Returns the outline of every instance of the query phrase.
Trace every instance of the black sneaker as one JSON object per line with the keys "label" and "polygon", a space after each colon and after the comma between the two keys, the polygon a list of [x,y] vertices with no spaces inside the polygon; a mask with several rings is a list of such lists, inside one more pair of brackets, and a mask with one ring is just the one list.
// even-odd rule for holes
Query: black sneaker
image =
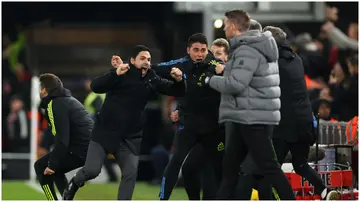
{"label": "black sneaker", "polygon": [[77,185],[74,181],[74,178],[72,178],[68,186],[65,190],[63,194],[63,200],[73,200],[74,197],[77,191],[81,186]]}

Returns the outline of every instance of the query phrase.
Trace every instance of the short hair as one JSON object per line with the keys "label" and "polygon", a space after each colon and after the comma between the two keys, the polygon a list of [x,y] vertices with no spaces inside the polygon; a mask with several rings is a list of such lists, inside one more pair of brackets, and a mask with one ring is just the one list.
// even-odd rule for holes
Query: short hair
{"label": "short hair", "polygon": [[262,32],[262,25],[257,21],[253,19],[250,19],[250,25],[249,30],[260,30],[258,31]]}
{"label": "short hair", "polygon": [[264,33],[266,31],[270,31],[275,40],[278,45],[284,43],[287,37],[287,35],[281,28],[272,26],[267,26],[263,29]]}
{"label": "short hair", "polygon": [[331,108],[331,102],[327,100],[321,99],[320,98],[318,107],[320,108],[321,106],[325,106],[327,108]]}
{"label": "short hair", "polygon": [[150,52],[150,49],[147,47],[143,45],[138,45],[134,46],[130,54],[130,56],[129,61],[131,57],[132,58],[135,59],[138,55],[139,53],[143,51],[147,51]]}
{"label": "short hair", "polygon": [[59,89],[63,87],[63,84],[61,80],[54,74],[48,73],[44,73],[46,74],[41,74],[39,78],[41,88],[44,88],[48,91],[46,92],[50,92],[56,89]]}
{"label": "short hair", "polygon": [[18,100],[23,101],[22,97],[20,95],[16,94],[14,95],[10,98],[10,102],[12,102],[16,100]]}
{"label": "short hair", "polygon": [[192,35],[191,35],[188,40],[188,47],[191,47],[193,43],[198,43],[208,45],[207,37],[203,34],[201,33],[197,33]]}
{"label": "short hair", "polygon": [[224,50],[227,55],[229,53],[229,49],[230,49],[229,43],[226,39],[222,38],[217,38],[219,39],[214,40],[212,44],[213,45],[220,47],[224,47]]}
{"label": "short hair", "polygon": [[233,23],[238,26],[239,30],[239,31],[244,32],[248,31],[250,26],[250,15],[246,12],[242,10],[230,10],[232,11],[227,11],[225,14],[226,17]]}

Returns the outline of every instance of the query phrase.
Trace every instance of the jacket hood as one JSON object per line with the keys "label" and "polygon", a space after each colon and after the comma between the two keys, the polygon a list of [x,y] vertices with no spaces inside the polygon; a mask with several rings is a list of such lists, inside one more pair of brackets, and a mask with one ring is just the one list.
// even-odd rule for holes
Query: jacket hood
{"label": "jacket hood", "polygon": [[49,102],[54,99],[58,97],[71,97],[71,91],[65,88],[57,88],[49,92],[47,96],[42,99],[40,106],[42,108],[46,108]]}
{"label": "jacket hood", "polygon": [[260,31],[256,30],[250,30],[240,35],[242,36],[237,36],[230,39],[230,45],[231,51],[235,50],[237,48],[242,45],[247,45],[255,49],[265,56],[267,60],[267,62],[273,62],[277,61],[279,56],[278,51],[277,45],[275,40],[272,36],[271,32],[267,31],[262,33]]}
{"label": "jacket hood", "polygon": [[281,44],[283,45],[279,45],[279,58],[290,59],[290,60],[295,58],[296,56],[292,49],[291,49],[289,45],[285,44]]}

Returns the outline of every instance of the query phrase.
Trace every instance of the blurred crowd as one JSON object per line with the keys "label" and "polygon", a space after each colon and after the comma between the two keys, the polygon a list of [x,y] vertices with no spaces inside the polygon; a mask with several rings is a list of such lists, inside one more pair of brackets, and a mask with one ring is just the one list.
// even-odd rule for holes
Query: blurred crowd
{"label": "blurred crowd", "polygon": [[[321,119],[332,121],[348,121],[358,114],[358,24],[351,22],[341,21],[338,16],[339,10],[335,7],[327,7],[326,12],[326,20],[319,29],[319,33],[316,38],[312,38],[310,34],[306,33],[299,34],[295,39],[293,43],[293,47],[302,59],[304,65],[306,82],[313,108],[314,114],[319,113]],[[346,27],[342,30],[338,27]]]}
{"label": "blurred crowd", "polygon": [[[346,22],[338,17],[339,10],[335,7],[326,7],[326,19],[319,29],[319,34],[315,38],[305,32],[296,36],[292,42],[292,47],[301,56],[305,70],[305,78],[311,101],[314,114],[319,114],[321,119],[331,121],[348,121],[358,115],[358,22]],[[3,33],[2,62],[2,151],[26,153],[30,152],[30,123],[31,115],[30,111],[31,105],[30,100],[31,74],[26,61],[26,41],[24,32],[19,26],[14,32]],[[147,123],[145,127],[142,148],[142,154],[152,154],[154,174],[154,183],[160,183],[160,178],[167,164],[171,148],[174,128],[169,116],[174,109],[176,104],[174,98],[168,97],[154,96],[147,106]],[[46,136],[47,123],[42,117],[40,109],[39,111],[38,140],[40,146],[39,155],[45,154],[51,148],[51,134]],[[84,90],[91,92],[88,87],[90,80],[86,80]],[[111,177],[111,181],[116,181],[116,177]]]}
{"label": "blurred crowd", "polygon": [[29,152],[29,141],[30,123],[29,121],[31,116],[29,112],[30,108],[31,75],[27,64],[26,63],[26,49],[25,51],[26,42],[25,35],[20,26],[17,27],[17,28],[7,33],[3,33],[2,40],[2,117],[2,144],[3,152]]}

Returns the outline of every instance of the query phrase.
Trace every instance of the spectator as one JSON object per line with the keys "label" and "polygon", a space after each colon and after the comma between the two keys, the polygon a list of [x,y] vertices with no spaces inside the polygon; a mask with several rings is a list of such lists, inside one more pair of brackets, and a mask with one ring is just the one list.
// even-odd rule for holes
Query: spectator
{"label": "spectator", "polygon": [[[305,73],[308,77],[312,79],[320,77],[324,77],[324,71],[326,74],[327,67],[326,65],[327,63],[322,51],[316,43],[314,43],[312,38],[309,33],[304,33],[299,35],[298,35],[295,40],[295,44],[296,50],[298,54],[301,58],[303,62]],[[318,86],[320,85],[315,85]]]}
{"label": "spectator", "polygon": [[357,51],[358,49],[358,41],[352,39],[345,34],[339,29],[331,22],[328,22],[324,24],[321,29],[326,33],[329,39],[333,44],[337,46],[341,49],[349,49]]}
{"label": "spectator", "polygon": [[348,57],[347,63],[348,69],[350,76],[350,84],[348,92],[348,105],[350,109],[350,112],[349,117],[359,116],[358,115],[358,108],[359,104],[358,95],[358,57],[357,53],[355,54],[349,58]]}
{"label": "spectator", "polygon": [[331,120],[330,114],[331,110],[331,103],[329,101],[325,100],[320,100],[319,103],[317,110],[317,111],[319,114],[320,119],[327,120]]}
{"label": "spectator", "polygon": [[[357,99],[350,96],[350,81],[346,76],[344,72],[344,70],[339,63],[336,63],[331,73],[329,80],[329,85],[331,90],[333,94],[334,99],[333,99],[331,115],[335,118],[341,121],[347,121],[354,117],[353,114],[354,108],[349,105],[349,103]],[[356,82],[356,80],[353,81]]]}
{"label": "spectator", "polygon": [[10,147],[10,152],[29,152],[29,119],[28,119],[26,111],[24,109],[24,104],[22,100],[19,96],[13,96],[10,101],[10,113],[7,117],[7,131],[8,143]]}
{"label": "spectator", "polygon": [[311,101],[311,104],[314,115],[318,113],[318,110],[322,101],[326,101],[330,104],[331,103],[333,99],[330,88],[326,87],[320,91],[320,93],[319,97]]}

